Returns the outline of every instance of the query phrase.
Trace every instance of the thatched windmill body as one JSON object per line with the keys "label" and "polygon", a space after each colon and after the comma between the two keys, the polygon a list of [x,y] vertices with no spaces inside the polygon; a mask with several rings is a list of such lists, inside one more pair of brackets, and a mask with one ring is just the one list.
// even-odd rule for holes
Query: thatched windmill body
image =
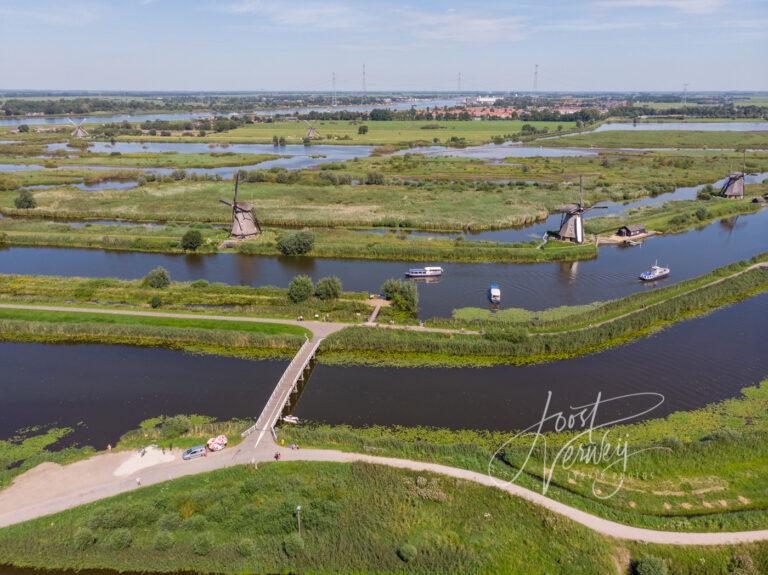
{"label": "thatched windmill body", "polygon": [[608,206],[597,206],[585,207],[583,199],[583,189],[582,180],[580,177],[579,188],[579,203],[566,205],[557,210],[563,213],[558,233],[558,239],[570,241],[580,244],[584,242],[584,235],[583,214],[593,209],[606,209]]}
{"label": "thatched windmill body", "polygon": [[222,199],[218,200],[222,203],[232,208],[232,221],[230,237],[238,239],[244,239],[255,236],[261,233],[261,228],[259,223],[253,212],[253,205],[247,202],[238,202],[237,198],[239,181],[239,172],[235,177],[235,185],[233,201],[232,202]]}
{"label": "thatched windmill body", "polygon": [[306,139],[311,140],[316,139],[320,137],[320,135],[318,131],[314,126],[313,124],[306,120],[303,121],[308,125],[307,135],[306,133]]}
{"label": "thatched windmill body", "polygon": [[77,125],[69,118],[67,118],[68,122],[74,126],[75,128],[71,134],[71,137],[78,138],[84,138],[89,136],[89,134],[83,126],[85,119],[81,120]]}
{"label": "thatched windmill body", "polygon": [[744,199],[744,178],[745,174],[742,172],[735,172],[730,175],[720,190],[720,195],[727,198],[734,199]]}

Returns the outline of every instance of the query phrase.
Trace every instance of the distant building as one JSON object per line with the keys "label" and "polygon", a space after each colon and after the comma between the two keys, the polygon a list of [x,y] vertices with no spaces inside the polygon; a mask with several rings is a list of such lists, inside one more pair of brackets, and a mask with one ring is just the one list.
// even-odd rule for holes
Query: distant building
{"label": "distant building", "polygon": [[486,105],[494,105],[501,98],[495,97],[483,97],[481,96],[474,99],[477,104]]}

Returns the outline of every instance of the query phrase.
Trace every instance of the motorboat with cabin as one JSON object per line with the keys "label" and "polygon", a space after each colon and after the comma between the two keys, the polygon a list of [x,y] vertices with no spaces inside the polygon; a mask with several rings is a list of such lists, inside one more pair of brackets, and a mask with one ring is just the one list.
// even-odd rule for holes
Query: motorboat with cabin
{"label": "motorboat with cabin", "polygon": [[405,275],[410,278],[429,278],[438,277],[442,276],[443,272],[443,268],[436,266],[428,266],[423,268],[413,268],[408,270]]}
{"label": "motorboat with cabin", "polygon": [[658,265],[658,261],[656,261],[654,265],[648,270],[641,273],[639,279],[643,281],[654,281],[659,280],[665,278],[670,275],[671,270],[669,268]]}
{"label": "motorboat with cabin", "polygon": [[493,304],[499,304],[501,300],[501,291],[498,285],[494,283],[489,286],[488,292],[488,297],[489,301]]}

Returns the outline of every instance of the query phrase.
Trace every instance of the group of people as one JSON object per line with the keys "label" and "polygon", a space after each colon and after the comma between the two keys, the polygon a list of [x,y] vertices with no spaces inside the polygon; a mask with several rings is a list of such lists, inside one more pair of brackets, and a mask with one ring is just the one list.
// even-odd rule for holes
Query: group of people
{"label": "group of people", "polygon": [[[281,460],[282,456],[280,452],[276,452],[274,455],[274,460],[277,461]],[[294,443],[288,447],[292,450],[298,450],[299,448],[298,444]]]}

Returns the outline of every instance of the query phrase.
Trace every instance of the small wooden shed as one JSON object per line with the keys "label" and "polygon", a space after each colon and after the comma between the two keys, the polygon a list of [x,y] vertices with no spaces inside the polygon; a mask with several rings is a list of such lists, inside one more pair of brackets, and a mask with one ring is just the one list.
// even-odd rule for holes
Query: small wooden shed
{"label": "small wooden shed", "polygon": [[647,233],[646,227],[642,224],[630,224],[622,227],[617,230],[617,235],[621,237],[631,237],[641,235]]}

